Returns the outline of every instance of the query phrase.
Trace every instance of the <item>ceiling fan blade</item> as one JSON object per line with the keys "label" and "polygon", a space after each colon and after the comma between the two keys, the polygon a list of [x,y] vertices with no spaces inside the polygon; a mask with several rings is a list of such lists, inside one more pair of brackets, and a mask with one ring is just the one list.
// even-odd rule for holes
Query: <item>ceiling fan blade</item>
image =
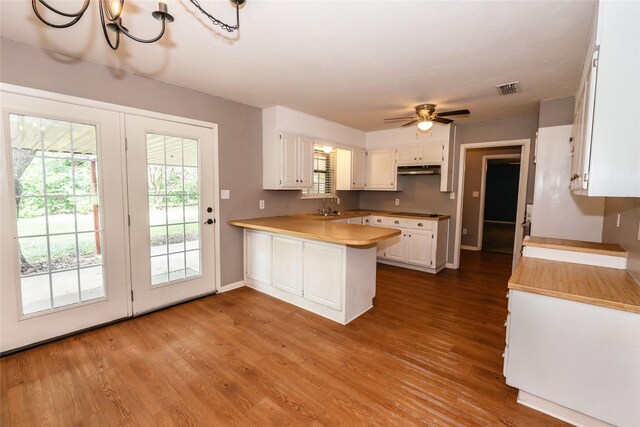
{"label": "ceiling fan blade", "polygon": [[385,118],[384,120],[385,122],[389,121],[393,121],[408,120],[414,119],[414,116],[410,116],[412,117],[408,117],[390,118]]}
{"label": "ceiling fan blade", "polygon": [[467,109],[463,109],[465,110],[459,110],[444,112],[438,112],[437,115],[440,116],[446,116],[461,115],[465,115],[470,114],[470,111]]}
{"label": "ceiling fan blade", "polygon": [[405,127],[415,124],[418,120],[419,119],[415,119],[411,121],[402,125],[401,127]]}
{"label": "ceiling fan blade", "polygon": [[445,118],[437,117],[436,117],[431,120],[434,122],[436,122],[444,124],[448,124],[453,122],[453,120]]}

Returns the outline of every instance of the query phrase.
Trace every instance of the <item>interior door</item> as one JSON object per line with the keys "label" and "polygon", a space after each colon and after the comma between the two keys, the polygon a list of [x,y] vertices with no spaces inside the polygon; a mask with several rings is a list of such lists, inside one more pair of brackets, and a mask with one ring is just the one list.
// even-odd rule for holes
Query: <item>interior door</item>
{"label": "interior door", "polygon": [[0,348],[3,352],[128,316],[125,216],[124,211],[124,172],[119,117],[118,113],[2,92],[2,139],[0,161],[0,284],[1,307]]}
{"label": "interior door", "polygon": [[215,288],[214,225],[215,214],[214,197],[214,129],[126,114],[127,161],[129,195],[130,239],[131,251],[133,255],[132,269],[133,313],[137,314],[214,292]]}

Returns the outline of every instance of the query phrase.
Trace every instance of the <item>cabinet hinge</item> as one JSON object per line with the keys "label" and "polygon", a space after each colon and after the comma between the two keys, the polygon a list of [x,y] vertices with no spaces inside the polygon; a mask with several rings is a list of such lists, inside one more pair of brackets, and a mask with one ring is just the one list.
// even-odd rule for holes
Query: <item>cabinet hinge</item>
{"label": "cabinet hinge", "polygon": [[279,134],[279,139],[282,140],[283,136],[282,134]]}
{"label": "cabinet hinge", "polygon": [[131,301],[134,301],[134,293],[132,289],[131,292]]}
{"label": "cabinet hinge", "polygon": [[434,239],[434,234],[432,234],[432,239]]}
{"label": "cabinet hinge", "polygon": [[125,151],[129,150],[128,149],[128,140],[129,139],[125,138]]}
{"label": "cabinet hinge", "polygon": [[132,225],[131,224],[131,218],[129,213],[128,218],[128,226]]}
{"label": "cabinet hinge", "polygon": [[589,179],[589,173],[587,172],[586,171],[583,175],[583,184],[587,183]]}
{"label": "cabinet hinge", "polygon": [[592,64],[593,68],[597,68],[598,66],[599,48],[594,51]]}

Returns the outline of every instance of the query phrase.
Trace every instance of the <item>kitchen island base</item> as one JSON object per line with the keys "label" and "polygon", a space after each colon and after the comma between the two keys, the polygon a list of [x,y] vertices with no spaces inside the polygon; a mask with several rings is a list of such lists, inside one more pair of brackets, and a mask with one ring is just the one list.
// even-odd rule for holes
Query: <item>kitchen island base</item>
{"label": "kitchen island base", "polygon": [[352,247],[347,245],[326,243],[298,237],[245,229],[245,283],[249,287],[339,323],[346,324],[372,308],[376,285],[376,244]]}

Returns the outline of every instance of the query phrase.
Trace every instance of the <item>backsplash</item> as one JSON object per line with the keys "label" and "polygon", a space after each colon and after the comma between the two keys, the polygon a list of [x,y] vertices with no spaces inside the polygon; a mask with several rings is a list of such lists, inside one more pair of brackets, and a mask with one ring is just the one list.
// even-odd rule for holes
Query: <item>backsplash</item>
{"label": "backsplash", "polygon": [[[640,224],[640,198],[606,198],[605,204],[604,225],[602,238],[604,243],[618,243],[629,252],[628,265],[627,270],[640,282],[640,240],[638,240],[638,236]],[[620,224],[617,228],[617,214],[620,213]]]}

